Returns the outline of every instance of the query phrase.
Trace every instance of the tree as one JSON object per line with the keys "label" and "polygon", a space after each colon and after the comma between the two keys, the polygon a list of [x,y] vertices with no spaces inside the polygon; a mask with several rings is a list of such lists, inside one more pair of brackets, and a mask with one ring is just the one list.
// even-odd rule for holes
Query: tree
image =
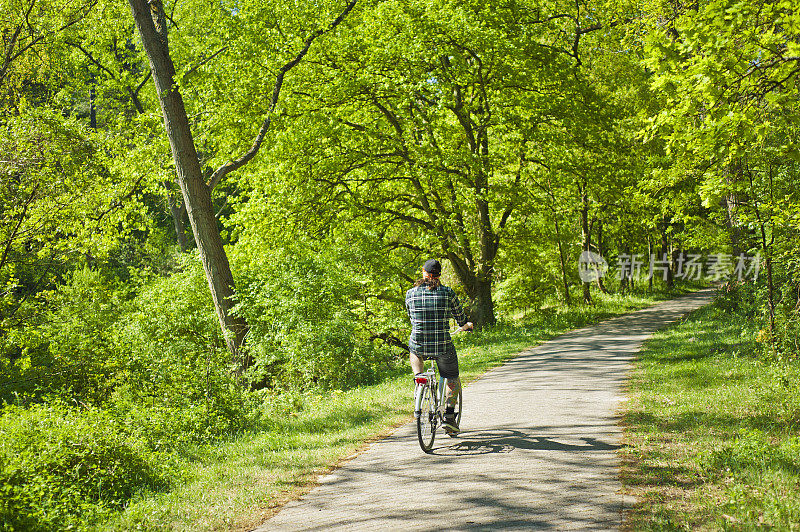
{"label": "tree", "polygon": [[22,115],[7,118],[0,127],[0,152],[7,154],[0,163],[0,299],[0,340],[12,332],[34,325],[43,310],[42,300],[69,268],[69,264],[75,264],[112,253],[130,231],[143,224],[142,206],[130,198],[140,189],[142,177],[134,178],[115,175],[105,147],[92,137],[73,119],[64,119],[61,114],[41,109],[27,109]]}
{"label": "tree", "polygon": [[377,226],[396,224],[407,228],[398,240],[385,242],[389,249],[406,248],[445,257],[471,300],[471,319],[479,326],[495,323],[492,289],[497,273],[497,257],[510,219],[516,212],[531,161],[528,153],[537,130],[545,127],[568,97],[576,46],[573,38],[602,28],[597,24],[585,24],[589,17],[569,4],[549,6],[549,10],[513,3],[504,4],[384,2],[333,47],[315,54],[312,68],[296,90],[306,99],[292,111],[303,127],[285,138],[292,145],[293,171],[298,181],[312,180],[317,203],[333,201],[352,211],[352,216],[371,216]]}
{"label": "tree", "polygon": [[670,149],[689,161],[679,167],[699,177],[699,192],[706,207],[717,210],[721,223],[727,224],[734,250],[740,252],[747,241],[762,253],[766,266],[770,337],[775,340],[776,303],[774,296],[774,245],[782,235],[789,243],[794,232],[782,212],[794,211],[798,203],[794,179],[799,152],[793,140],[796,136],[798,81],[800,77],[799,13],[790,2],[775,0],[747,1],[715,1],[678,12],[668,19],[658,12],[659,21],[648,40],[649,65],[656,74],[654,84],[664,97],[665,105],[654,121],[655,131],[669,140]]}
{"label": "tree", "polygon": [[[133,17],[149,61],[163,115],[165,128],[169,139],[179,183],[199,253],[208,281],[216,311],[230,351],[237,357],[247,330],[245,321],[233,313],[234,281],[220,235],[211,200],[211,190],[225,175],[242,167],[257,155],[272,121],[272,113],[278,103],[284,76],[303,59],[315,39],[337,27],[355,5],[355,0],[351,1],[340,15],[324,29],[318,29],[306,38],[301,49],[294,58],[280,68],[271,94],[269,109],[250,148],[240,156],[227,162],[214,171],[206,183],[181,92],[169,48],[168,33],[168,20],[161,0],[129,0]],[[247,358],[240,360],[240,372],[252,362]]]}
{"label": "tree", "polygon": [[63,40],[65,32],[85,19],[96,5],[98,0],[85,0],[65,6],[55,5],[37,0],[16,0],[3,5],[2,14],[0,19],[2,35],[0,42],[0,104],[4,108],[8,105],[12,105],[19,96],[25,82],[35,78],[35,72],[47,68],[41,64],[41,56],[31,53],[44,46]]}

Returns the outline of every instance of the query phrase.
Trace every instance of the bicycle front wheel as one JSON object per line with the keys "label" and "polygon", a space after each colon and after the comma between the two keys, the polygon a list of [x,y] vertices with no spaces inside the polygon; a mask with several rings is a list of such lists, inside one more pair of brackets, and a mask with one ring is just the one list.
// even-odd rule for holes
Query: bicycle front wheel
{"label": "bicycle front wheel", "polygon": [[423,395],[417,403],[420,407],[416,420],[418,440],[421,448],[424,452],[429,453],[432,451],[435,436],[437,420],[436,415],[432,403],[432,395],[430,386],[423,385],[419,385],[418,393]]}

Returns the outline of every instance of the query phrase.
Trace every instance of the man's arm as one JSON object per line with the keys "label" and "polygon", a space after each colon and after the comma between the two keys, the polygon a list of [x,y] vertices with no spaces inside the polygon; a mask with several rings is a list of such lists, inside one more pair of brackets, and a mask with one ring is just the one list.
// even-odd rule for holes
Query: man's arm
{"label": "man's arm", "polygon": [[473,329],[473,323],[468,321],[462,326],[458,328],[455,332],[456,333],[461,332],[468,331]]}
{"label": "man's arm", "polygon": [[472,329],[472,323],[468,321],[468,319],[458,298],[454,291],[451,291],[450,306],[451,315],[456,321],[460,327],[457,332]]}

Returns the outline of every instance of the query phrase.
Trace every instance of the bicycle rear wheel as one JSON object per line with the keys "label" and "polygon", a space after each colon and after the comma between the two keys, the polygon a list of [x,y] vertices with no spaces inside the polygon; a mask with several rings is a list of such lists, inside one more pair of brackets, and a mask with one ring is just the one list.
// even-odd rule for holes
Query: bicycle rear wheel
{"label": "bicycle rear wheel", "polygon": [[418,440],[421,448],[425,453],[430,453],[433,447],[435,436],[437,421],[436,414],[432,406],[432,395],[430,386],[424,385],[418,385],[418,393],[422,394],[421,401],[418,402],[420,409],[419,414],[416,419]]}

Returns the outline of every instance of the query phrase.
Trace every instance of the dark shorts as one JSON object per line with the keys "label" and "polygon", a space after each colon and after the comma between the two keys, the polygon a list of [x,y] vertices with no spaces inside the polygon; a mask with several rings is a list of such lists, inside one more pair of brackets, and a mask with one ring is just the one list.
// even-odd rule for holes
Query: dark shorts
{"label": "dark shorts", "polygon": [[438,370],[441,377],[452,379],[459,378],[459,368],[457,356],[454,353],[452,357],[440,357],[436,359]]}
{"label": "dark shorts", "polygon": [[443,355],[435,357],[433,356],[422,355],[421,358],[428,360],[432,359],[436,360],[438,371],[440,376],[445,378],[452,379],[459,377],[459,368],[457,355],[455,349],[451,348]]}

